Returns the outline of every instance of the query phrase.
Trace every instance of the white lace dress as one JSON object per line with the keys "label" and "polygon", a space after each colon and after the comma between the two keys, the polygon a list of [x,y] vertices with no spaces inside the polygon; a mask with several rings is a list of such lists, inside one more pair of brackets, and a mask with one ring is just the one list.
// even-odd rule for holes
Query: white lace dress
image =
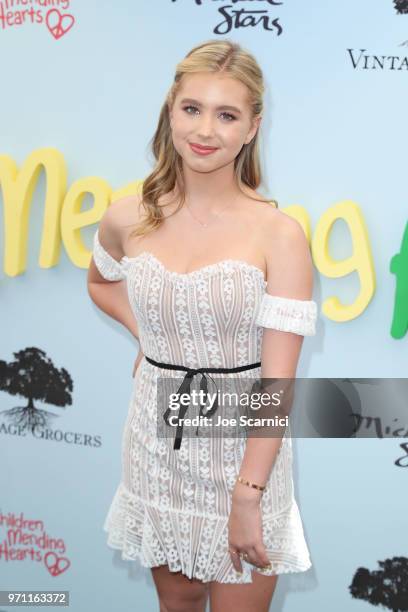
{"label": "white lace dress", "polygon": [[[122,550],[122,559],[138,559],[143,566],[149,568],[167,564],[172,572],[180,571],[190,578],[225,583],[252,583],[252,569],[267,575],[304,571],[312,566],[293,489],[291,437],[285,435],[261,500],[263,539],[272,567],[264,571],[242,560],[243,573],[239,574],[233,567],[228,549],[228,519],[232,494],[245,448],[245,437],[183,437],[180,450],[173,450],[173,438],[157,437],[157,377],[183,377],[185,372],[167,370],[153,365],[143,358],[136,371],[122,442],[122,475],[103,527],[108,534],[108,546]],[[316,302],[272,296],[266,293],[266,282],[260,269],[241,260],[225,260],[185,274],[170,271],[152,254],[146,251],[133,258],[124,257],[119,263],[101,246],[97,231],[94,237],[93,259],[102,276],[111,281],[126,279],[130,303],[138,324],[140,345],[144,354],[160,362],[185,365],[190,368],[207,367],[236,367],[260,361],[263,326],[305,335],[314,335],[317,310]],[[260,368],[222,376],[261,377]]]}

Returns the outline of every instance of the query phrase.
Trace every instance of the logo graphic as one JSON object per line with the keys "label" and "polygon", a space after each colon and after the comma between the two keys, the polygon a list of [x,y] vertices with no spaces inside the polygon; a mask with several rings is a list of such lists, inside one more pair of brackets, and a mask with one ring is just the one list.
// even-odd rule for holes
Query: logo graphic
{"label": "logo graphic", "polygon": [[[73,26],[75,22],[75,18],[71,13],[64,12],[70,8],[70,0],[34,0],[18,2],[14,0],[0,0],[0,23],[1,29],[15,29],[16,27],[28,24],[37,24],[44,25],[56,41],[66,34]],[[21,4],[25,5],[25,9],[20,7]],[[47,9],[50,4],[53,8]],[[30,8],[26,8],[29,3]],[[62,13],[59,9],[62,9]]]}
{"label": "logo graphic", "polygon": [[[23,512],[17,513],[12,512],[4,513],[0,508],[0,562],[6,563],[28,561],[35,563],[42,562],[52,577],[57,577],[68,569],[71,564],[70,559],[60,554],[66,554],[66,544],[63,538],[49,534],[43,520],[36,517],[32,518],[25,516]],[[1,533],[1,528],[5,528],[4,534]]]}
{"label": "logo graphic", "polygon": [[375,606],[381,606],[394,611],[408,610],[408,593],[407,589],[408,579],[408,558],[404,557],[394,557],[383,561],[377,561],[381,569],[372,571],[362,567],[358,568],[349,587],[350,592],[353,598],[361,599]]}
{"label": "logo graphic", "polygon": [[[281,35],[283,30],[278,17],[272,16],[269,12],[269,7],[274,7],[283,5],[284,1],[274,0],[258,0],[256,9],[253,0],[231,0],[223,6],[218,7],[218,13],[222,16],[223,20],[214,27],[213,33],[219,35],[226,35],[234,29],[252,28],[260,27],[264,30],[270,32],[275,32],[277,36]],[[203,6],[204,0],[195,0],[196,6]],[[233,7],[238,1],[242,6],[235,8]],[[219,2],[219,0],[211,0],[214,2]],[[178,0],[170,0],[175,3]],[[266,8],[261,8],[263,4]]]}
{"label": "logo graphic", "polygon": [[408,14],[408,0],[394,0],[394,3],[397,14]]}
{"label": "logo graphic", "polygon": [[44,351],[36,347],[28,347],[22,350],[13,353],[15,360],[8,362],[0,360],[0,390],[12,396],[20,396],[26,400],[25,404],[11,407],[0,410],[0,435],[26,437],[29,433],[35,438],[49,441],[62,442],[72,445],[81,445],[93,448],[98,448],[102,446],[101,436],[86,432],[79,432],[52,427],[54,420],[60,418],[58,414],[39,408],[36,404],[41,402],[64,408],[72,404],[73,381],[68,371],[64,368],[58,369]]}
{"label": "logo graphic", "polygon": [[73,15],[69,14],[61,14],[58,9],[53,9],[47,12],[46,19],[46,24],[48,29],[55,39],[59,39],[60,37],[64,35],[71,29],[75,22]]}
{"label": "logo graphic", "polygon": [[55,552],[50,551],[45,554],[44,558],[44,562],[50,574],[55,577],[67,570],[70,565],[69,559],[65,557],[58,557]]}
{"label": "logo graphic", "polygon": [[57,369],[43,351],[33,346],[14,353],[15,360],[8,363],[0,360],[0,390],[5,391],[12,395],[18,395],[26,398],[27,404],[2,411],[5,417],[11,419],[21,427],[34,432],[36,427],[46,425],[54,415],[36,407],[34,402],[36,400],[52,404],[61,407],[72,404],[72,398],[73,382],[71,376],[65,368]]}
{"label": "logo graphic", "polygon": [[366,49],[362,48],[358,52],[351,48],[348,48],[347,50],[354,70],[358,69],[367,70],[383,70],[404,71],[408,70],[408,56],[388,55],[380,55],[365,53]]}

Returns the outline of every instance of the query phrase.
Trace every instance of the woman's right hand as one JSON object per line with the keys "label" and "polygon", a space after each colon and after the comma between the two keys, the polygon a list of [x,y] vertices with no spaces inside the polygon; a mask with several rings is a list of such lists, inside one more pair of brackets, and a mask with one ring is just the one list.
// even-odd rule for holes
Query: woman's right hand
{"label": "woman's right hand", "polygon": [[240,553],[246,554],[245,560],[249,563],[262,569],[270,568],[270,561],[263,540],[263,529],[261,507],[261,496],[259,492],[252,489],[245,490],[240,483],[240,488],[236,485],[233,491],[231,508],[228,523],[228,544],[231,560],[234,567],[237,572],[242,573],[242,564]]}
{"label": "woman's right hand", "polygon": [[132,376],[134,378],[139,364],[142,359],[143,359],[144,355],[142,351],[140,350],[134,364]]}

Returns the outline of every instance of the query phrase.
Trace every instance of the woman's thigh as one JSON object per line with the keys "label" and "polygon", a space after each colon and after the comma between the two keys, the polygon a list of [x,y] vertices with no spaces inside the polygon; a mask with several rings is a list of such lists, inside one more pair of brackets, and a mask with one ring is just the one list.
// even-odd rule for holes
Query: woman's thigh
{"label": "woman's thigh", "polygon": [[235,612],[268,612],[270,607],[274,591],[277,583],[278,575],[272,576],[265,576],[256,571],[252,571],[252,576],[253,582],[248,584],[235,584],[212,582],[210,584],[210,612],[222,612],[232,605]]}
{"label": "woman's thigh", "polygon": [[208,598],[209,588],[209,583],[205,583],[195,578],[191,579],[180,572],[171,572],[166,564],[162,566],[151,568],[152,575],[162,607],[163,612],[183,611],[194,612],[205,612],[206,603]]}

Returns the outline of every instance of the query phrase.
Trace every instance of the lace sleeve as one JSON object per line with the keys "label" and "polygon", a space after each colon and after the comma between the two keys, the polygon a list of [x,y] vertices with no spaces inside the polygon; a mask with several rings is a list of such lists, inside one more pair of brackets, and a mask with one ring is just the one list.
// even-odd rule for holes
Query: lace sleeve
{"label": "lace sleeve", "polygon": [[287,331],[303,335],[313,335],[317,332],[315,326],[317,318],[317,305],[315,301],[311,300],[302,300],[271,295],[265,292],[262,298],[259,310],[255,321],[258,325],[283,331]]}
{"label": "lace sleeve", "polygon": [[101,275],[107,280],[116,281],[124,279],[126,276],[121,263],[114,259],[102,246],[99,241],[98,230],[97,230],[94,236],[93,254],[92,253],[95,264]]}

